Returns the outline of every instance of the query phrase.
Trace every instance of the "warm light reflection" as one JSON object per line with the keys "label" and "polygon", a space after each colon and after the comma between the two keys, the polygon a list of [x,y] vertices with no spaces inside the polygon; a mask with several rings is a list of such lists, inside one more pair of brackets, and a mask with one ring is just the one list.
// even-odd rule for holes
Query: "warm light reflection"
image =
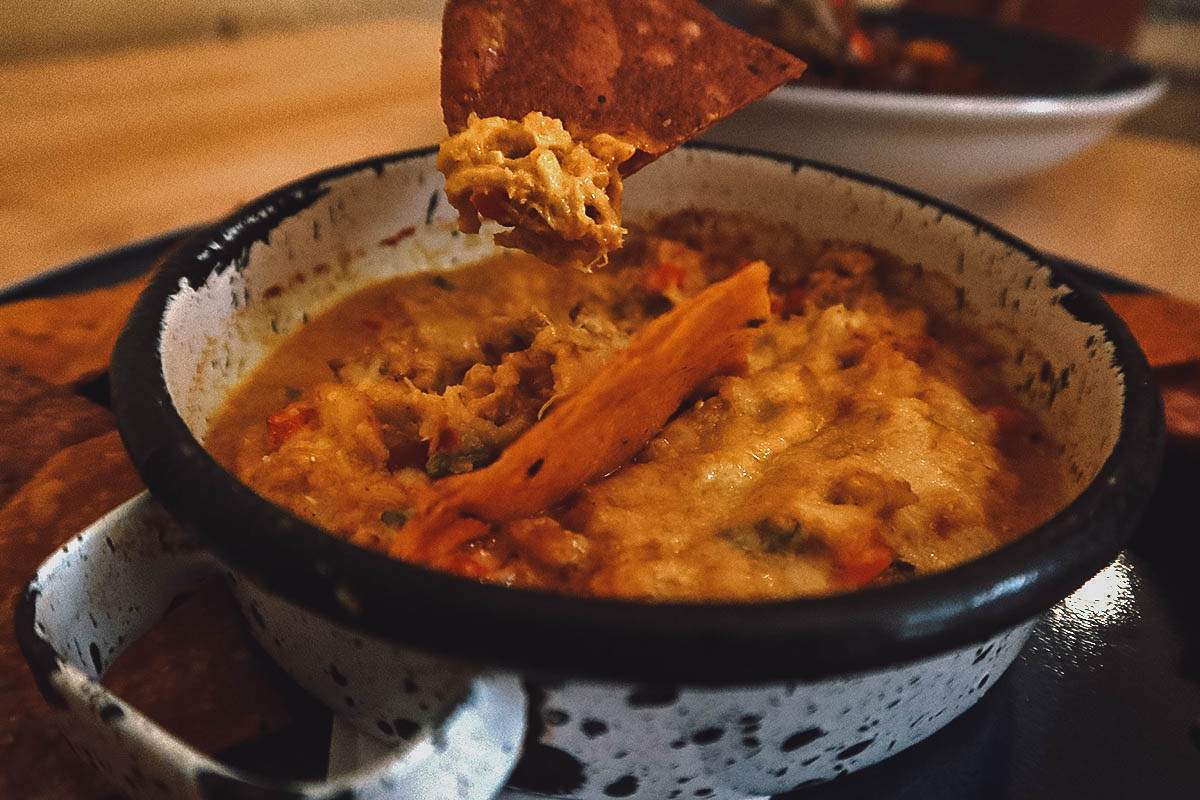
{"label": "warm light reflection", "polygon": [[1078,623],[1085,623],[1097,626],[1103,626],[1126,619],[1136,611],[1133,601],[1132,567],[1122,553],[1114,562],[1091,579],[1052,610],[1053,616],[1070,615],[1076,617]]}
{"label": "warm light reflection", "polygon": [[1118,559],[1049,611],[1039,649],[1043,651],[1043,662],[1055,669],[1063,669],[1068,662],[1075,668],[1101,668],[1105,659],[1102,655],[1113,626],[1127,623],[1138,615],[1134,593],[1136,577],[1130,564],[1123,553]]}

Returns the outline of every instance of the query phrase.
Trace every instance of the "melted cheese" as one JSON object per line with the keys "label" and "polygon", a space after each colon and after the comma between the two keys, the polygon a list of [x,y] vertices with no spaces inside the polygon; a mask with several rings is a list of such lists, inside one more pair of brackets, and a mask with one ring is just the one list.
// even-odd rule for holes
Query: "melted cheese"
{"label": "melted cheese", "polygon": [[[746,373],[713,378],[629,463],[538,515],[501,524],[444,556],[434,566],[485,581],[579,594],[658,600],[751,600],[827,594],[946,569],[1003,545],[1048,517],[1065,502],[1064,465],[1054,442],[1006,389],[995,347],[972,332],[931,317],[910,298],[884,291],[900,266],[864,249],[780,243],[773,236],[776,307],[757,329]],[[660,224],[676,241],[633,234],[607,269],[590,275],[561,270],[522,253],[507,252],[453,272],[403,276],[366,288],[313,320],[274,353],[214,421],[205,444],[218,460],[261,495],[349,541],[387,552],[430,481],[483,467],[569,395],[600,374],[634,334],[673,304],[736,269],[752,228],[731,223],[718,235],[714,218],[680,216]]]}
{"label": "melted cheese", "polygon": [[635,153],[635,147],[608,134],[600,134],[586,141],[576,141],[559,120],[532,111],[520,121],[471,115],[466,129],[442,142],[436,165],[446,176],[446,196],[460,215],[460,228],[465,232],[479,232],[482,216],[512,227],[495,238],[501,244],[524,250],[552,264],[568,265],[586,270],[606,262],[607,254],[621,246],[626,231],[621,225],[620,209],[622,185],[618,167]]}

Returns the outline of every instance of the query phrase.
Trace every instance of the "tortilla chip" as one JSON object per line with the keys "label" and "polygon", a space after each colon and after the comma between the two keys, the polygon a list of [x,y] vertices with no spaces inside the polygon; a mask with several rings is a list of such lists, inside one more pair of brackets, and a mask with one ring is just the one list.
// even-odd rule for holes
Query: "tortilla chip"
{"label": "tortilla chip", "polygon": [[1145,353],[1151,366],[1155,368],[1200,361],[1200,305],[1174,297],[1152,294],[1105,294],[1104,298],[1127,324]]}
{"label": "tortilla chip", "polygon": [[113,347],[135,300],[148,281],[148,277],[141,277],[112,287],[56,297],[32,299],[0,306],[0,363],[19,366],[26,372],[55,384],[70,385],[101,374],[107,369]]}
{"label": "tortilla chip", "polygon": [[[170,730],[201,749],[213,752],[280,726],[285,717],[281,702],[225,589],[216,584],[179,605],[169,616],[123,654],[105,677],[105,684]],[[44,557],[80,530],[143,488],[115,431],[65,449],[51,458],[0,510],[0,629],[12,631],[15,600]],[[5,698],[0,716],[0,765],[0,797],[100,797],[96,774],[74,755],[57,730],[11,635],[0,636],[0,697]]]}
{"label": "tortilla chip", "polygon": [[606,133],[637,146],[637,153],[620,167],[623,176],[631,173],[802,72],[805,65],[790,54],[726,24],[693,0],[545,0],[532,4],[521,0],[448,0],[443,17],[442,62],[442,101],[445,124],[452,134],[464,130],[469,114],[518,120],[536,110],[561,121],[574,138],[582,140]]}
{"label": "tortilla chip", "polygon": [[638,331],[631,340],[592,380],[553,408],[551,412],[507,447],[493,464],[434,482],[431,495],[389,548],[394,556],[436,565],[465,541],[481,534],[482,520],[500,522],[522,518],[546,509],[588,481],[611,472],[633,457],[695,390],[712,376],[744,370],[757,325],[769,315],[768,280],[771,272],[764,262],[755,262],[679,304]]}
{"label": "tortilla chip", "polygon": [[0,506],[16,492],[48,459],[60,450],[111,430],[115,427],[115,420],[110,412],[76,395],[69,390],[24,373],[16,367],[0,367]]}
{"label": "tortilla chip", "polygon": [[1200,362],[1156,370],[1156,377],[1163,399],[1165,420],[1168,437],[1176,444],[1183,444],[1193,448],[1200,446]]}

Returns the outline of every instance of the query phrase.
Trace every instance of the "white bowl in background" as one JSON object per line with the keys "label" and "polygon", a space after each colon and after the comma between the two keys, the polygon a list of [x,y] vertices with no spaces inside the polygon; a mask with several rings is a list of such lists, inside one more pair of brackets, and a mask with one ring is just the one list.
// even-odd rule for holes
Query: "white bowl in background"
{"label": "white bowl in background", "polygon": [[709,130],[703,138],[711,142],[762,149],[836,164],[880,176],[938,195],[951,197],[1018,178],[1060,163],[1114,132],[1124,120],[1156,101],[1166,89],[1166,78],[1121,56],[1044,35],[1000,27],[986,22],[910,12],[864,15],[867,24],[892,26],[904,38],[934,37],[950,43],[966,61],[979,64],[998,92],[987,96],[911,93],[840,89],[789,83]]}

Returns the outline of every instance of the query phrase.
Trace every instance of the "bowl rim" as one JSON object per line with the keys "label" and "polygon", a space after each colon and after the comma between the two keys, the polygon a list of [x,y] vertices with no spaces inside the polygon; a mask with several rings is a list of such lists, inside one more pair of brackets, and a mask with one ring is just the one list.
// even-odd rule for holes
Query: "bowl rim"
{"label": "bowl rim", "polygon": [[159,357],[161,322],[168,298],[185,282],[198,287],[215,267],[237,262],[279,222],[320,200],[326,181],[408,160],[432,160],[436,146],[380,155],[312,174],[269,192],[168,252],[135,306],[114,350],[110,375],[113,407],[127,451],[150,491],[173,515],[200,531],[203,541],[229,566],[271,592],[363,633],[481,665],[547,676],[573,675],[650,684],[723,685],[817,679],[888,666],[974,644],[1034,618],[1075,589],[1114,558],[1133,530],[1157,480],[1164,438],[1161,400],[1146,360],[1127,328],[1098,295],[1066,269],[1017,238],[961,209],[885,180],[818,162],[744,148],[692,143],[687,149],[777,164],[779,169],[812,169],[881,188],[964,221],[1050,270],[1053,282],[1071,289],[1061,303],[1075,318],[1102,326],[1126,379],[1120,435],[1096,477],[1062,512],[1016,541],[959,567],[904,583],[834,596],[755,603],[661,603],[579,597],[485,584],[398,561],[338,539],[261,498],[220,466],[197,442],[171,402]]}
{"label": "bowl rim", "polygon": [[1112,92],[1059,95],[1000,95],[992,96],[938,95],[898,92],[881,92],[857,89],[837,89],[791,83],[780,87],[765,98],[765,102],[800,106],[811,112],[834,112],[899,116],[932,121],[938,119],[967,120],[1103,120],[1131,115],[1155,102],[1166,92],[1169,82],[1165,76],[1147,72],[1147,82],[1137,86]]}

